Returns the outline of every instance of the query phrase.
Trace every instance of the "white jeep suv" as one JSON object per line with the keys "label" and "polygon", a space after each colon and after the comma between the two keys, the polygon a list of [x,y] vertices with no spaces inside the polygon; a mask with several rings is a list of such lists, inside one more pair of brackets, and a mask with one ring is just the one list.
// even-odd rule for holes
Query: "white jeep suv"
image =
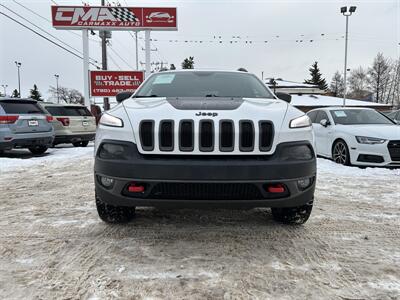
{"label": "white jeep suv", "polygon": [[103,114],[96,134],[95,149],[95,184],[97,209],[101,219],[110,223],[126,222],[133,218],[136,206],[243,207],[271,207],[274,220],[290,224],[302,224],[309,218],[313,203],[316,174],[316,161],[313,146],[313,135],[310,119],[305,114],[288,104],[290,95],[277,95],[288,102],[278,99],[255,75],[244,72],[210,71],[190,71],[161,72],[150,76],[133,95],[124,93],[118,95],[117,99],[120,104]]}

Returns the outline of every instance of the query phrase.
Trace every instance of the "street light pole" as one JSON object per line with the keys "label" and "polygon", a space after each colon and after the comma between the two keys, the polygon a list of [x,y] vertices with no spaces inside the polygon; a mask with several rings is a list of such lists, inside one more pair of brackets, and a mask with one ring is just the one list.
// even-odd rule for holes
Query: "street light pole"
{"label": "street light pole", "polygon": [[20,68],[22,64],[20,63],[22,62],[19,62],[15,61],[15,65],[17,66],[18,76],[18,88],[19,98],[21,98],[21,93],[20,78]]}
{"label": "street light pole", "polygon": [[347,7],[341,7],[341,12],[346,18],[346,24],[345,43],[345,52],[344,71],[344,89],[343,102],[343,106],[346,106],[347,86],[347,63],[348,43],[348,26],[349,16],[351,16],[353,12],[357,11],[356,10],[356,6],[351,6],[349,9],[349,11],[347,11]]}
{"label": "street light pole", "polygon": [[55,76],[56,80],[57,97],[57,102],[59,105],[59,84],[58,86],[59,75],[57,74],[53,75]]}
{"label": "street light pole", "polygon": [[6,88],[9,86],[6,84],[2,84],[2,86],[4,90],[4,96],[8,95],[6,93]]}

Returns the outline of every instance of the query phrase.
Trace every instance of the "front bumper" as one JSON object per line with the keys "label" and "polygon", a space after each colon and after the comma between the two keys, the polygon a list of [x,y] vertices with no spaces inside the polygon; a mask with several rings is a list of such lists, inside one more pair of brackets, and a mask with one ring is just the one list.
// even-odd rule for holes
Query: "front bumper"
{"label": "front bumper", "polygon": [[[306,161],[280,161],[279,155],[280,144],[273,156],[263,156],[239,155],[235,157],[197,156],[193,155],[177,156],[163,156],[141,155],[133,143],[117,142],[129,145],[132,156],[129,160],[110,160],[101,158],[96,153],[95,164],[95,187],[97,196],[104,202],[118,206],[198,206],[283,207],[301,206],[312,201],[315,187],[316,165],[315,157]],[[270,184],[282,184],[285,188],[285,192],[280,194],[270,194],[265,186]],[[126,187],[133,182],[139,183],[145,186],[145,191],[140,193],[129,193]],[[101,176],[114,179],[113,186],[106,188],[100,181]],[[300,188],[297,180],[310,179],[310,184],[305,188]],[[285,147],[291,143],[285,143]]]}
{"label": "front bumper", "polygon": [[84,141],[93,141],[95,137],[95,133],[92,133],[88,134],[82,134],[62,135],[56,135],[54,142],[55,145],[65,143],[72,143]]}
{"label": "front bumper", "polygon": [[393,167],[400,167],[400,146],[397,148],[391,147],[389,151],[388,145],[389,141],[381,144],[368,145],[370,144],[358,144],[350,145],[350,160],[352,165],[363,166]]}

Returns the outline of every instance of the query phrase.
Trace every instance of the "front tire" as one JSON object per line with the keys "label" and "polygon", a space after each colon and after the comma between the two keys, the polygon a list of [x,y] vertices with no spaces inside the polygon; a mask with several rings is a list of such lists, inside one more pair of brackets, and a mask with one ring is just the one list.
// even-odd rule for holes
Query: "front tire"
{"label": "front tire", "polygon": [[350,153],[347,145],[345,141],[341,140],[337,140],[334,144],[332,148],[332,158],[336,163],[348,166],[350,165]]}
{"label": "front tire", "polygon": [[31,153],[37,155],[39,155],[45,153],[47,151],[48,147],[44,146],[33,146],[35,147],[30,147],[28,148]]}
{"label": "front tire", "polygon": [[286,224],[293,225],[300,225],[306,223],[306,222],[309,218],[311,214],[313,205],[312,202],[311,203],[304,205],[296,207],[271,208],[272,214],[273,217],[275,221]]}
{"label": "front tire", "polygon": [[96,205],[98,214],[101,220],[107,223],[115,224],[126,223],[133,219],[135,215],[135,207],[130,207],[114,206],[104,203],[97,195],[96,197]]}

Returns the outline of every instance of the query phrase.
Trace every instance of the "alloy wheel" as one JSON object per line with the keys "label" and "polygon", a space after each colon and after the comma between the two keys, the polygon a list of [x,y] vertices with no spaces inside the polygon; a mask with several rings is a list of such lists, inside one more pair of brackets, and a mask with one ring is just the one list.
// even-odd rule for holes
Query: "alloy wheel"
{"label": "alloy wheel", "polygon": [[337,142],[334,147],[333,152],[333,160],[337,163],[345,165],[347,161],[347,157],[348,155],[346,145],[342,142]]}

